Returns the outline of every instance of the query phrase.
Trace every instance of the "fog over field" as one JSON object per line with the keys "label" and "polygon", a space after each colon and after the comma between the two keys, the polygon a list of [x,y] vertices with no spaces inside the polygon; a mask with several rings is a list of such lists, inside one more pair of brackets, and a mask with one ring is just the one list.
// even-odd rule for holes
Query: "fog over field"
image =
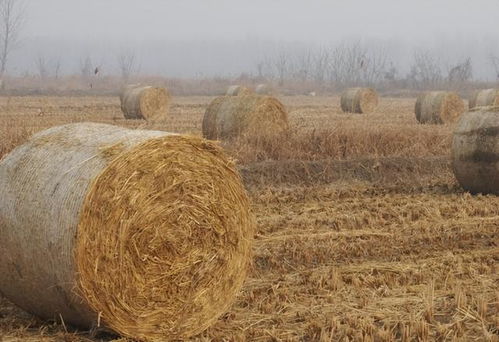
{"label": "fog over field", "polygon": [[0,0],[0,342],[249,341],[267,342],[280,341],[478,341],[499,342],[499,14],[499,0]]}
{"label": "fog over field", "polygon": [[41,56],[48,61],[60,60],[63,74],[77,73],[80,61],[88,56],[107,74],[117,73],[117,56],[124,53],[137,55],[142,73],[179,77],[208,76],[234,76],[244,72],[255,73],[257,62],[282,53],[291,54],[331,46],[343,42],[359,41],[366,46],[383,49],[401,74],[408,73],[415,50],[428,52],[436,56],[443,68],[470,57],[473,62],[474,79],[494,80],[496,76],[491,61],[491,55],[499,56],[499,33],[497,21],[499,0],[467,1],[463,0],[413,1],[387,0],[321,1],[273,0],[269,1],[187,0],[180,1],[160,0],[133,1],[129,0],[26,0],[27,13],[20,46],[13,53],[9,68],[9,74],[21,75],[27,72],[36,72],[36,59]]}

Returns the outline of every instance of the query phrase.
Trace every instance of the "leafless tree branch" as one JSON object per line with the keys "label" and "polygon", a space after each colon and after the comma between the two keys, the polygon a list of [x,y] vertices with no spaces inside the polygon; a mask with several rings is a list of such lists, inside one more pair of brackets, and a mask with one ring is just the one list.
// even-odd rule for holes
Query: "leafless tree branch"
{"label": "leafless tree branch", "polygon": [[120,70],[121,75],[124,81],[127,82],[132,74],[137,72],[139,71],[139,67],[137,63],[136,53],[132,52],[121,52],[117,57],[118,66]]}
{"label": "leafless tree branch", "polygon": [[496,77],[496,78],[499,82],[499,57],[491,53],[489,58],[492,65],[494,69]]}
{"label": "leafless tree branch", "polygon": [[7,67],[8,59],[12,51],[18,43],[20,32],[25,21],[26,8],[23,2],[19,0],[0,0],[0,79],[4,74]]}

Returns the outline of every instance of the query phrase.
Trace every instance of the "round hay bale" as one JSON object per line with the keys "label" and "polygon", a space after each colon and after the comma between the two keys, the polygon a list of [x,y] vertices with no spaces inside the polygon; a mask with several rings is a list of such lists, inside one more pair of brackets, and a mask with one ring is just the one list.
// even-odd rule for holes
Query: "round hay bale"
{"label": "round hay bale", "polygon": [[499,107],[478,107],[476,109],[464,114],[459,121],[453,136],[452,150],[453,170],[458,181],[464,189],[472,193],[499,194]]}
{"label": "round hay bale", "polygon": [[499,89],[484,89],[486,90],[481,90],[474,92],[469,101],[469,108],[472,109],[476,107],[487,106],[499,106]]}
{"label": "round hay bale", "polygon": [[102,124],[84,123],[55,127],[39,133],[0,161],[0,251],[0,292],[23,309],[44,318],[61,320],[86,329],[100,325],[127,337],[143,341],[158,341],[184,339],[203,331],[228,309],[242,285],[249,262],[254,223],[250,215],[248,198],[234,165],[217,145],[202,139],[156,131],[132,130]]}
{"label": "round hay bale", "polygon": [[272,95],[273,92],[271,87],[269,85],[265,84],[258,84],[255,89],[255,93],[259,95]]}
{"label": "round hay bale", "polygon": [[242,96],[230,97],[226,96],[217,98],[211,102],[206,111],[203,119],[202,128],[204,137],[209,139],[230,138],[244,134],[267,135],[274,135],[279,134],[288,129],[288,115],[283,104],[275,98],[266,96],[250,95],[248,96]]}
{"label": "round hay bale", "polygon": [[415,106],[415,111],[416,119],[421,123],[430,123],[439,124],[456,122],[465,110],[464,103],[458,94],[453,92],[438,91],[422,93],[417,99]]}
{"label": "round hay bale", "polygon": [[377,108],[379,99],[377,94],[374,89],[368,88],[350,88],[345,91],[341,96],[341,108],[343,112],[350,113],[368,113],[372,112]]}
{"label": "round hay bale", "polygon": [[170,99],[168,91],[164,88],[148,86],[135,85],[131,85],[125,87],[120,97],[121,104],[121,108],[126,119],[144,119],[148,120],[155,119],[159,119],[167,115]]}
{"label": "round hay bale", "polygon": [[126,109],[125,107],[125,103],[124,98],[125,100],[125,94],[126,94],[131,90],[135,88],[141,87],[141,84],[132,84],[130,85],[126,85],[122,87],[119,96],[120,100],[120,104],[122,112],[125,113]]}
{"label": "round hay bale", "polygon": [[252,93],[252,91],[248,88],[241,86],[237,85],[233,85],[229,87],[226,93],[227,96],[240,96],[251,95]]}

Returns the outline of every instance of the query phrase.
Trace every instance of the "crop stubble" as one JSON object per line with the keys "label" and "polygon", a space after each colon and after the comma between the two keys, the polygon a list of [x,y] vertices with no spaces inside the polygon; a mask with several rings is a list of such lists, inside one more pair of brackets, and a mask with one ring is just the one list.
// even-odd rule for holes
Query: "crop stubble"
{"label": "crop stubble", "polygon": [[[499,198],[492,196],[471,196],[460,189],[453,177],[449,164],[451,125],[423,126],[417,124],[413,113],[414,99],[383,99],[377,111],[367,116],[349,116],[341,113],[338,98],[287,97],[282,100],[289,109],[292,131],[280,141],[267,141],[247,136],[225,147],[238,162],[251,196],[258,225],[252,270],[236,303],[215,325],[195,339],[200,340],[310,341],[351,340],[359,341],[428,340],[497,341],[499,321],[499,271]],[[5,154],[32,133],[48,127],[70,122],[90,121],[200,135],[203,111],[212,98],[206,97],[174,98],[170,116],[161,122],[127,121],[122,118],[118,99],[93,97],[71,98],[0,98],[0,155]],[[39,321],[2,298],[0,302],[0,334],[4,341],[83,341],[112,340],[113,336],[74,331],[60,322],[53,324]]]}

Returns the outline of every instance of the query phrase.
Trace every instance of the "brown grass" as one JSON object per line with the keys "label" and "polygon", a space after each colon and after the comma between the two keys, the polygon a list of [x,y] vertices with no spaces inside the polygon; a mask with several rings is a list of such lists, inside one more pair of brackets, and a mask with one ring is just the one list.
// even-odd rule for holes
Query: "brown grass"
{"label": "brown grass", "polygon": [[[244,137],[225,147],[237,159],[252,200],[257,222],[254,264],[235,305],[209,329],[194,339],[199,341],[220,340],[251,341],[459,341],[498,341],[499,293],[497,288],[499,256],[498,242],[499,199],[494,196],[470,196],[459,187],[450,170],[450,144],[453,125],[419,125],[414,116],[414,99],[382,99],[378,109],[367,117],[342,114],[337,97],[284,97],[283,101],[288,110],[292,132],[273,141]],[[12,98],[9,110],[4,110],[7,98],[0,99],[0,130],[21,140],[24,131],[31,132],[60,123],[87,120],[112,123],[129,127],[145,127],[200,135],[202,117],[211,97],[175,98],[170,117],[162,123],[130,122],[119,118],[119,103],[116,98],[75,98]],[[24,313],[5,300],[0,300],[0,335],[14,340],[79,341],[111,340],[113,336],[78,332],[68,326],[40,321]],[[10,149],[14,142],[3,141],[2,152]],[[42,103],[46,113],[42,118],[35,115]]]}

